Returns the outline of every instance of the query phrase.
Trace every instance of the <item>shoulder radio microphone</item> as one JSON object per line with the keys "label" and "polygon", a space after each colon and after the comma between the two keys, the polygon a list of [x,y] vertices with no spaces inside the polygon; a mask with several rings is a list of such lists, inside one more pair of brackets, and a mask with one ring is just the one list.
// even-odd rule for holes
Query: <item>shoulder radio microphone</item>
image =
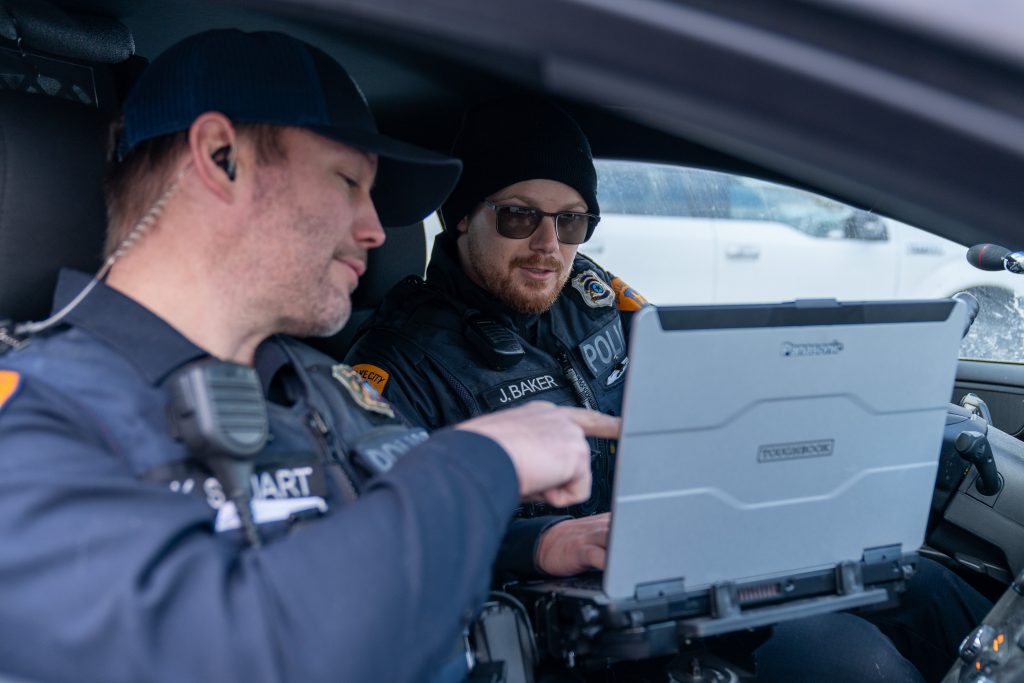
{"label": "shoulder radio microphone", "polygon": [[259,548],[261,541],[251,509],[251,478],[254,468],[253,457],[263,449],[269,437],[268,416],[260,379],[253,368],[234,363],[208,358],[185,366],[168,380],[169,395],[168,414],[175,436],[185,443],[194,458],[207,467],[220,483],[226,496],[235,506],[242,529],[249,544]]}

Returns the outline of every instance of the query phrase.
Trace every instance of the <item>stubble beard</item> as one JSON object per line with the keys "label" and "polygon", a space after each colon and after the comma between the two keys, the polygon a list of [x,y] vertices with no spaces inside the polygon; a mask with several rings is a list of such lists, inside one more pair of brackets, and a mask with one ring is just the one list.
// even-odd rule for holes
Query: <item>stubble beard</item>
{"label": "stubble beard", "polygon": [[[506,264],[489,264],[480,246],[471,239],[467,245],[470,262],[475,264],[476,273],[483,286],[504,304],[516,312],[527,314],[541,314],[550,309],[561,292],[568,278],[569,272],[557,258],[540,256],[524,257],[516,257]],[[519,267],[548,269],[556,272],[556,276],[551,283],[544,282],[516,281],[513,277],[514,270]]]}
{"label": "stubble beard", "polygon": [[295,294],[291,299],[281,322],[282,333],[299,337],[327,337],[335,335],[343,329],[351,316],[351,293],[338,293],[330,281],[330,270],[337,265],[332,260],[315,283],[306,280],[311,274],[306,272],[294,289]]}
{"label": "stubble beard", "polygon": [[327,310],[327,306],[319,306],[320,310],[316,311],[313,315],[304,318],[294,317],[285,317],[280,325],[283,334],[299,337],[330,337],[341,331],[349,319],[351,310],[347,309]]}
{"label": "stubble beard", "polygon": [[[351,313],[351,293],[341,294],[343,301],[337,301],[330,283],[330,272],[333,262],[328,262],[317,278],[313,280],[315,269],[309,266],[320,258],[318,253],[309,254],[295,247],[312,243],[326,244],[333,230],[325,221],[296,208],[287,221],[275,221],[269,227],[269,235],[281,236],[284,223],[288,225],[288,234],[295,244],[275,247],[271,253],[264,253],[253,266],[253,272],[266,271],[269,263],[275,272],[273,277],[263,277],[264,283],[272,279],[271,288],[262,304],[265,311],[277,310],[275,333],[301,337],[327,337],[338,333],[349,320]],[[286,201],[290,187],[285,183],[275,186],[258,177],[256,191],[261,199],[257,216],[270,214],[275,203]]]}

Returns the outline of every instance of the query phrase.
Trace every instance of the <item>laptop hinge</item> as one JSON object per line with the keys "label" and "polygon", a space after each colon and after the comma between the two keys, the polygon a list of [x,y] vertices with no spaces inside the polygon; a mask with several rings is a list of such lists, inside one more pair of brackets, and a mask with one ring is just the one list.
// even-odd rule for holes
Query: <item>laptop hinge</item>
{"label": "laptop hinge", "polygon": [[720,619],[724,618],[735,617],[740,614],[740,607],[735,584],[731,582],[725,582],[713,585],[710,592],[711,602],[711,613],[714,618]]}
{"label": "laptop hinge", "polygon": [[837,592],[842,595],[847,595],[864,592],[865,588],[864,583],[864,568],[885,564],[901,562],[903,556],[901,543],[892,545],[869,548],[863,551],[861,562],[843,562],[836,566]]}
{"label": "laptop hinge", "polygon": [[685,589],[684,578],[679,578],[653,582],[641,583],[636,585],[634,594],[636,599],[640,600],[671,596],[685,593]]}
{"label": "laptop hinge", "polygon": [[837,593],[841,595],[847,595],[864,592],[864,585],[862,567],[861,563],[848,561],[840,563],[836,567],[836,571]]}
{"label": "laptop hinge", "polygon": [[874,547],[863,550],[862,562],[868,565],[899,561],[903,558],[902,544],[893,544],[893,545]]}

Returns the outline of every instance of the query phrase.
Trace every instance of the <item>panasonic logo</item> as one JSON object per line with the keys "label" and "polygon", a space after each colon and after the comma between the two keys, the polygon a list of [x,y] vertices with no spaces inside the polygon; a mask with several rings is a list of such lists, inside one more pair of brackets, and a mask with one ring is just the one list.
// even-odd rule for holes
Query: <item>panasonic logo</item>
{"label": "panasonic logo", "polygon": [[843,351],[844,347],[842,343],[838,341],[818,343],[803,343],[783,342],[781,349],[781,355],[788,357],[797,357],[820,356],[836,355]]}
{"label": "panasonic logo", "polygon": [[834,439],[765,445],[758,447],[757,462],[772,462],[795,459],[831,456],[834,451]]}

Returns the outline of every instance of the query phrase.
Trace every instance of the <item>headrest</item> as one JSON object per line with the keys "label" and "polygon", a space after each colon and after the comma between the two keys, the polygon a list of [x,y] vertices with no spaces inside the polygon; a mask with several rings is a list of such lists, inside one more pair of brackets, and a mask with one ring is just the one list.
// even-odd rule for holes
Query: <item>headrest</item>
{"label": "headrest", "polygon": [[106,221],[102,187],[109,118],[95,109],[72,101],[11,91],[0,91],[0,319],[33,320],[47,317],[58,270],[66,266],[89,272],[95,271],[100,265]]}
{"label": "headrest", "polygon": [[367,269],[352,297],[352,314],[349,321],[341,332],[331,337],[305,339],[310,345],[341,361],[351,344],[354,336],[358,329],[374,312],[387,292],[396,284],[409,275],[424,276],[426,263],[426,241],[423,222],[408,226],[386,229],[386,241],[382,247],[369,251]]}
{"label": "headrest", "polygon": [[424,276],[426,261],[426,243],[423,223],[419,222],[408,226],[386,229],[386,240],[382,246],[369,252],[366,272],[361,278],[352,300],[353,308],[376,308],[390,289],[401,280],[412,274]]}

